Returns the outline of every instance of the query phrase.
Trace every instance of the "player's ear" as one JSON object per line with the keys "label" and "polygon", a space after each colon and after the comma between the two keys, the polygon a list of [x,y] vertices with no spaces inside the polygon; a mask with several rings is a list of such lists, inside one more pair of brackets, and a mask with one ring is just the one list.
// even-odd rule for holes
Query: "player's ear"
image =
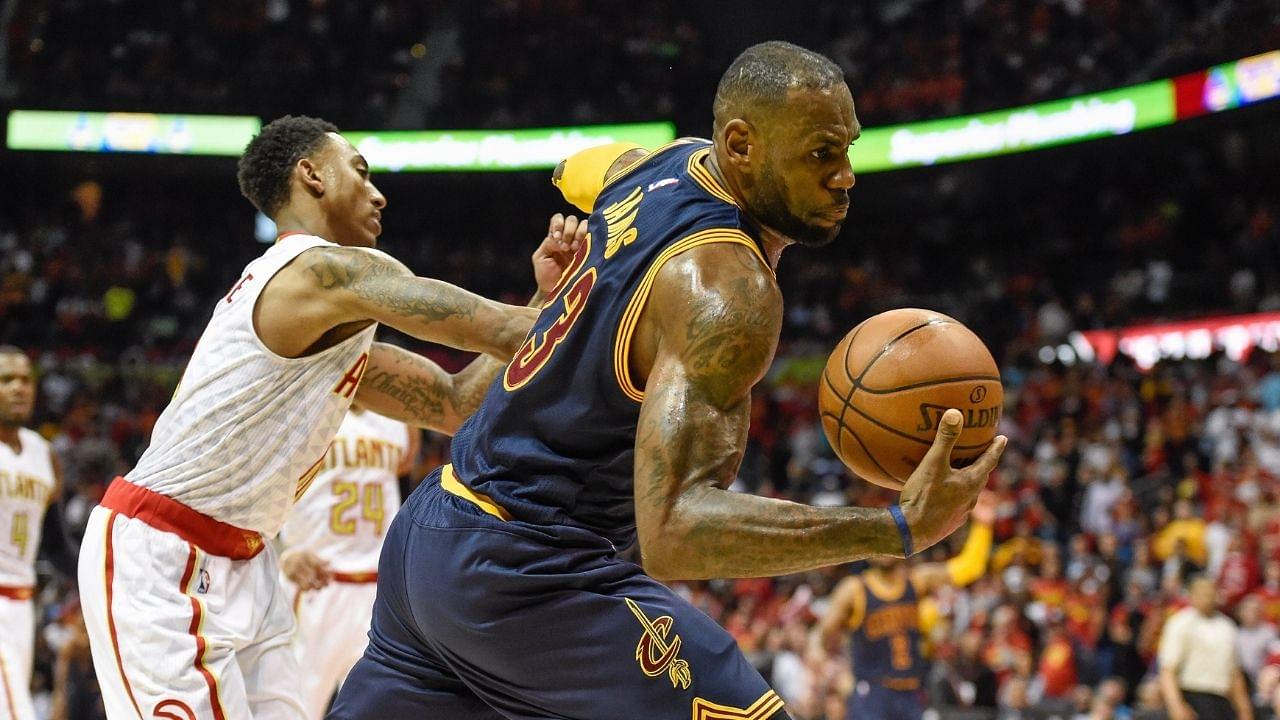
{"label": "player's ear", "polygon": [[295,176],[304,188],[315,197],[321,197],[324,193],[324,181],[319,166],[309,158],[305,157],[299,159],[294,168]]}
{"label": "player's ear", "polygon": [[738,118],[727,121],[721,130],[728,162],[736,166],[740,172],[748,171],[751,163],[750,152],[752,144],[752,126],[746,120]]}

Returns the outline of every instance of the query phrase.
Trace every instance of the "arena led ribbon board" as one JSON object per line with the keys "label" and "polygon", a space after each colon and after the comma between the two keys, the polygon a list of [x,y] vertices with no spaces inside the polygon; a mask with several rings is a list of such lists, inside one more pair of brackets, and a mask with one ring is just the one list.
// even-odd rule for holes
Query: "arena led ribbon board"
{"label": "arena led ribbon board", "polygon": [[1148,370],[1161,360],[1206,359],[1215,351],[1221,351],[1232,360],[1241,362],[1255,349],[1270,353],[1280,351],[1280,312],[1264,312],[1244,315],[1210,317],[1166,323],[1074,332],[1069,335],[1068,342],[1057,347],[1047,346],[1040,348],[1039,359],[1045,363],[1060,362],[1069,366],[1077,361],[1109,364],[1119,355],[1129,356],[1141,370]]}
{"label": "arena led ribbon board", "polygon": [[[1098,93],[979,114],[866,129],[851,152],[852,167],[860,173],[927,166],[1023,152],[1135,132],[1280,97],[1280,49],[1189,74]],[[653,149],[675,138],[675,127],[669,122],[506,130],[358,131],[344,133],[360,150],[376,172],[450,172],[549,169],[570,153],[595,145],[626,140]],[[8,116],[7,149],[36,150],[238,156],[263,121],[256,117],[14,110]]]}
{"label": "arena led ribbon board", "polygon": [[262,127],[259,118],[251,116],[220,116],[141,113],[117,113],[14,110],[9,114],[7,126],[7,148],[14,150],[30,150],[110,152],[226,156],[239,156],[248,140]]}
{"label": "arena led ribbon board", "polygon": [[1016,153],[1129,133],[1166,125],[1195,116],[1222,111],[1280,96],[1280,49],[1185,75],[1108,91],[998,111],[865,130],[849,155],[855,171],[864,173],[953,162]]}
{"label": "arena led ribbon board", "polygon": [[565,157],[585,148],[613,142],[631,142],[652,149],[675,139],[675,126],[669,122],[495,131],[479,130],[427,131],[343,132],[369,162],[371,170],[399,172],[454,171],[504,171],[554,168]]}
{"label": "arena led ribbon board", "polygon": [[[456,171],[503,171],[553,168],[563,158],[586,147],[620,141],[632,142],[653,149],[676,138],[673,123],[659,122],[515,130],[361,131],[343,133],[361,151],[375,171],[404,172]],[[124,152],[238,157],[251,138],[260,130],[263,121],[253,116],[174,115],[146,113],[114,113],[14,110],[8,116],[7,147],[11,150],[35,150],[81,152]]]}

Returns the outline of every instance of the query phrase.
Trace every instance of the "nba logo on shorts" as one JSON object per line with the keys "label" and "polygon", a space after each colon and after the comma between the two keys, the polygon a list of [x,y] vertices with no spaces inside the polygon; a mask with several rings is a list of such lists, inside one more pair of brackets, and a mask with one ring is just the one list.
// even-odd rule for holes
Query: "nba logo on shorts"
{"label": "nba logo on shorts", "polygon": [[210,584],[210,577],[207,571],[203,568],[199,569],[198,583],[196,588],[196,592],[203,594],[208,591]]}

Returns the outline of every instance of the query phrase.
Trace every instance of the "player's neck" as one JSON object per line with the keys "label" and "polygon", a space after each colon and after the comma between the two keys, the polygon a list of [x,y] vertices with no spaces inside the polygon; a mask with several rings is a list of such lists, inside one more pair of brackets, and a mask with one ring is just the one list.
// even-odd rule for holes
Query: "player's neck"
{"label": "player's neck", "polygon": [[291,205],[280,210],[275,220],[277,228],[278,238],[290,234],[302,233],[319,237],[332,242],[337,242],[323,218],[316,208],[296,208]]}
{"label": "player's neck", "polygon": [[761,222],[751,214],[745,201],[745,194],[739,185],[731,180],[722,170],[717,159],[714,149],[707,157],[705,161],[708,170],[722,187],[733,197],[739,208],[751,218],[760,231],[763,250],[771,269],[776,272],[782,251],[789,245],[794,242],[790,239]]}
{"label": "player's neck", "polygon": [[872,567],[871,570],[880,581],[886,584],[897,584],[905,576],[904,572],[905,568],[899,565],[890,568]]}
{"label": "player's neck", "polygon": [[19,434],[20,425],[4,423],[0,425],[0,441],[10,446],[16,453],[21,451],[21,442]]}

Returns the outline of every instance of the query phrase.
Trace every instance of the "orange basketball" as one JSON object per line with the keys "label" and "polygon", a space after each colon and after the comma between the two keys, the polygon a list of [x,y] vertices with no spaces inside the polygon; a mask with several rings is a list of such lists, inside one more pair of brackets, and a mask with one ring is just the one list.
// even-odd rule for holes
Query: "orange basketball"
{"label": "orange basketball", "polygon": [[1003,404],[1003,390],[996,362],[982,341],[964,325],[946,315],[923,309],[898,309],[876,315],[859,324],[835,347],[824,369],[819,391],[819,408],[824,432],[839,458],[859,477],[887,488],[900,489],[933,442],[942,413],[953,407],[964,413],[964,427],[952,453],[952,465],[959,467],[974,461],[995,438]]}

